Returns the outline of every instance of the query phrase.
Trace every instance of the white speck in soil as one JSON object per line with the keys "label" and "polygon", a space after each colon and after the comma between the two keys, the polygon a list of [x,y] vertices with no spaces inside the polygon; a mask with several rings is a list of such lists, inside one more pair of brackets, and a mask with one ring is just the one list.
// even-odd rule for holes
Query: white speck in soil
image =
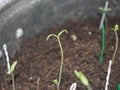
{"label": "white speck in soil", "polygon": [[89,35],[92,35],[92,32],[88,32]]}

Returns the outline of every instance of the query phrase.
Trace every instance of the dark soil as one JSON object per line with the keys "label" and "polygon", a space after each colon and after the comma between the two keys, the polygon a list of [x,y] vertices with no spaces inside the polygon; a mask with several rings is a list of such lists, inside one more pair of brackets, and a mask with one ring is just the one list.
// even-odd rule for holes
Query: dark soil
{"label": "dark soil", "polygon": [[[119,19],[109,19],[109,26],[110,27],[105,30],[106,37],[105,46],[105,51],[102,65],[100,65],[99,60],[101,49],[101,30],[98,29],[100,20],[86,19],[88,20],[83,20],[71,22],[61,25],[57,25],[52,28],[41,33],[30,39],[24,40],[23,43],[20,48],[11,59],[11,63],[15,60],[19,61],[18,62],[17,66],[14,73],[15,77],[15,80],[16,90],[56,90],[56,86],[53,82],[54,79],[58,79],[58,76],[60,64],[60,51],[57,40],[55,38],[51,38],[47,41],[46,39],[49,34],[53,33],[58,34],[61,30],[66,29],[67,29],[69,33],[67,34],[63,33],[61,36],[62,45],[64,50],[64,63],[62,75],[62,79],[60,87],[60,90],[69,90],[71,84],[75,82],[77,83],[77,90],[87,90],[87,88],[83,85],[81,83],[76,77],[74,74],[74,70],[82,71],[87,77],[93,90],[104,90],[106,80],[107,70],[109,62],[109,61],[112,57],[114,51],[115,41],[115,35],[111,28],[117,23],[120,25]],[[117,90],[117,86],[120,82],[120,48],[119,48],[116,56],[115,61],[112,66],[112,72],[110,78],[109,86],[109,90]],[[6,65],[2,65],[4,66],[0,68],[0,90],[12,90],[12,87],[11,76],[6,75],[7,70]]]}

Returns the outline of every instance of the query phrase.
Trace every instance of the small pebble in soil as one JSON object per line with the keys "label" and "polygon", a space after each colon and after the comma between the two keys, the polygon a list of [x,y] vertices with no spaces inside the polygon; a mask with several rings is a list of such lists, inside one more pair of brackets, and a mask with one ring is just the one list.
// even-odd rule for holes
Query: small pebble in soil
{"label": "small pebble in soil", "polygon": [[114,46],[112,46],[112,49],[114,49]]}
{"label": "small pebble in soil", "polygon": [[71,39],[74,41],[78,40],[77,39],[77,37],[74,33],[72,36],[71,34]]}
{"label": "small pebble in soil", "polygon": [[29,80],[32,80],[33,78],[34,77],[30,76]]}
{"label": "small pebble in soil", "polygon": [[74,44],[77,46],[80,44],[76,43]]}
{"label": "small pebble in soil", "polygon": [[103,65],[102,67],[105,73],[106,72],[107,74],[108,69],[108,65],[104,64],[106,65]]}
{"label": "small pebble in soil", "polygon": [[65,58],[65,62],[68,62],[70,59],[69,58]]}
{"label": "small pebble in soil", "polygon": [[98,47],[98,44],[96,42],[95,46]]}
{"label": "small pebble in soil", "polygon": [[88,32],[89,35],[92,35],[92,32]]}

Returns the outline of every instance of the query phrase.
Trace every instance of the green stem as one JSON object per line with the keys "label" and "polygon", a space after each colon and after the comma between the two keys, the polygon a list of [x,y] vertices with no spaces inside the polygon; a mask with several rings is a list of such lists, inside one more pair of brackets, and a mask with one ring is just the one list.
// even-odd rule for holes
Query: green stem
{"label": "green stem", "polygon": [[113,63],[117,52],[119,39],[118,40],[118,35],[116,30],[114,30],[116,38],[115,50],[112,58],[112,61]]}
{"label": "green stem", "polygon": [[106,15],[105,17],[105,29],[109,28],[108,27],[108,21]]}
{"label": "green stem", "polygon": [[118,90],[120,90],[120,84],[118,84]]}
{"label": "green stem", "polygon": [[15,90],[15,88],[14,77],[13,73],[11,74],[12,78],[12,82],[13,90]]}
{"label": "green stem", "polygon": [[63,62],[63,58],[64,58],[63,54],[63,50],[59,37],[57,37],[60,48],[61,52],[61,63],[60,67],[59,78],[57,86],[57,90],[59,90],[59,88],[61,81],[62,74]]}
{"label": "green stem", "polygon": [[68,31],[66,30],[62,30],[58,35],[54,34],[50,34],[47,38],[47,40],[52,36],[56,38],[57,38],[60,49],[61,53],[61,61],[59,75],[59,79],[57,85],[57,90],[59,90],[60,85],[62,76],[63,61],[64,57],[63,54],[63,50],[60,39],[60,35],[64,32],[68,33]]}
{"label": "green stem", "polygon": [[105,35],[104,26],[102,26],[102,48],[100,58],[100,64],[102,64],[104,52],[104,48],[105,40]]}

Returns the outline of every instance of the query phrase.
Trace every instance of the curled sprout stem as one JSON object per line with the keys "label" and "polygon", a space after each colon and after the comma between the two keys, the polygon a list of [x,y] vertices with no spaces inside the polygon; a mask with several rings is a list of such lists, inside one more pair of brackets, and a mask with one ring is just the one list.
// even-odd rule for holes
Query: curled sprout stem
{"label": "curled sprout stem", "polygon": [[116,41],[115,46],[115,50],[113,54],[112,61],[113,63],[118,49],[118,44],[119,40],[117,31],[119,30],[119,26],[116,24],[114,28],[112,29],[115,33]]}
{"label": "curled sprout stem", "polygon": [[116,30],[115,32],[116,40],[115,49],[112,59],[112,61],[113,63],[117,52],[118,46],[118,34]]}
{"label": "curled sprout stem", "polygon": [[60,48],[61,54],[61,61],[59,75],[59,79],[57,85],[57,90],[59,90],[60,85],[61,81],[62,73],[63,64],[64,54],[62,46],[60,39],[60,35],[61,36],[63,32],[68,33],[68,31],[66,30],[62,30],[58,35],[54,34],[52,34],[48,35],[47,40],[51,37],[53,37],[57,38],[58,43]]}
{"label": "curled sprout stem", "polygon": [[[3,46],[4,53],[5,51],[6,60],[7,64],[8,72],[11,71],[11,66],[10,65],[8,53],[7,46],[5,43]],[[12,71],[11,75],[12,79],[12,84],[13,90],[15,90],[14,75]]]}

